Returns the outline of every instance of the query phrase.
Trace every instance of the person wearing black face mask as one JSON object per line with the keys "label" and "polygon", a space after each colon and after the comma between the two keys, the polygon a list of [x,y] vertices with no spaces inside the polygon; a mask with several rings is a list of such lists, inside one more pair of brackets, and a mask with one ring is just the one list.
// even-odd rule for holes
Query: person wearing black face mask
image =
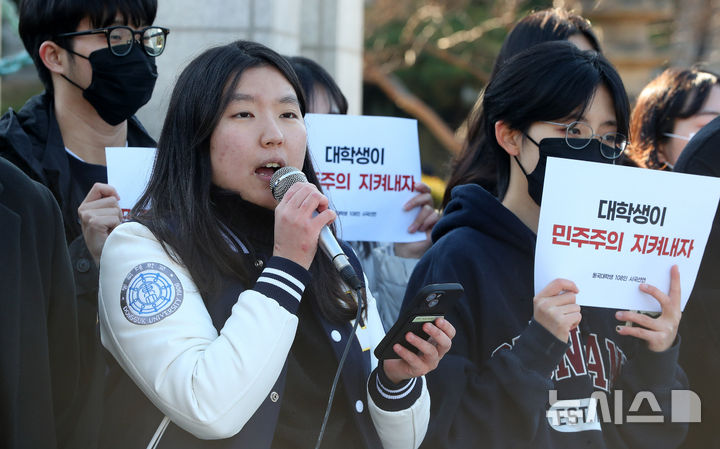
{"label": "person wearing black face mask", "polygon": [[[598,447],[675,448],[685,436],[687,424],[670,422],[670,390],[687,388],[687,379],[678,364],[679,344],[675,334],[680,318],[679,275],[675,267],[671,273],[671,288],[668,294],[652,287],[641,290],[663,303],[663,314],[655,319],[640,319],[636,313],[581,307],[574,302],[581,285],[565,279],[555,279],[534,296],[534,254],[547,157],[573,158],[591,163],[611,163],[623,153],[628,126],[629,104],[619,75],[606,59],[594,52],[582,51],[567,42],[542,43],[508,60],[485,89],[479,124],[487,137],[477,151],[493,151],[498,165],[498,198],[476,184],[456,185],[443,215],[432,231],[433,245],[420,260],[409,281],[405,301],[409,301],[422,286],[437,282],[459,282],[466,291],[447,316],[457,331],[451,350],[427,378],[432,401],[431,426],[422,447],[450,449],[527,447],[540,448]],[[618,425],[598,406],[594,395],[602,394],[610,405],[618,390],[631,399],[640,391],[652,391],[665,415],[663,424]],[[625,320],[643,324],[644,329],[623,326]],[[627,414],[630,400],[622,411]]]}
{"label": "person wearing black face mask", "polygon": [[105,367],[98,336],[97,315],[98,264],[105,239],[122,218],[115,189],[107,184],[104,148],[125,146],[156,147],[155,143],[133,114],[150,99],[157,74],[155,59],[164,49],[169,30],[152,25],[157,11],[157,0],[21,0],[19,7],[19,31],[26,49],[33,59],[46,91],[32,98],[18,111],[10,110],[0,118],[0,155],[13,163],[33,179],[49,188],[61,209],[76,287],[80,348],[80,376],[78,392],[69,413],[76,425],[74,429],[63,428],[59,447],[96,448],[100,428]]}
{"label": "person wearing black face mask", "polygon": [[565,138],[549,137],[545,138],[539,143],[526,134],[527,139],[539,148],[539,159],[532,173],[528,173],[519,161],[516,155],[512,156],[527,179],[528,187],[528,193],[535,203],[540,207],[542,198],[542,194],[547,158],[554,157],[601,163],[614,163],[621,156],[627,144],[627,139],[623,134],[616,132],[610,132],[600,136],[595,135],[591,126],[583,121],[574,121],[568,124],[546,121],[542,123],[566,128],[566,134]]}
{"label": "person wearing black face mask", "polygon": [[[107,29],[109,43],[114,39],[132,43],[122,45],[124,54],[119,54],[118,46],[111,46],[93,51],[88,57],[67,48],[73,54],[89,61],[92,69],[92,81],[88,87],[84,88],[65,75],[60,75],[66,80],[83,91],[83,96],[93,107],[104,121],[115,127],[130,118],[142,106],[150,100],[157,76],[157,71],[153,55],[147,48],[154,49],[157,45],[142,46],[134,42],[131,28],[120,26]],[[142,31],[143,41],[163,39],[167,30],[159,27],[150,27]],[[67,37],[76,36],[83,32],[62,34],[57,37]]]}

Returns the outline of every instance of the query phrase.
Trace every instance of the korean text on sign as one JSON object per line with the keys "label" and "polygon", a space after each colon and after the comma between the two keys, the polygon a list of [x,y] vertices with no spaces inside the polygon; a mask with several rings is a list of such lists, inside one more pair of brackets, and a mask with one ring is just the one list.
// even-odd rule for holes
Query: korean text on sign
{"label": "korean text on sign", "polygon": [[385,148],[355,147],[341,146],[325,146],[325,162],[332,163],[339,163],[348,162],[351,164],[358,164],[365,165],[369,163],[383,165],[385,160]]}
{"label": "korean text on sign", "polygon": [[598,218],[612,221],[616,220],[625,220],[628,224],[631,220],[637,224],[649,224],[662,226],[664,225],[667,207],[652,206],[647,204],[634,204],[630,202],[607,200],[600,200],[598,210]]}

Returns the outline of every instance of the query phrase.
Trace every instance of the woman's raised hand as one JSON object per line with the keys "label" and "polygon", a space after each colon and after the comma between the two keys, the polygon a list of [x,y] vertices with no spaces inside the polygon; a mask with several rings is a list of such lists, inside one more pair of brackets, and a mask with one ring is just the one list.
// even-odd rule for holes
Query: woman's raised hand
{"label": "woman's raised hand", "polygon": [[653,286],[645,284],[639,286],[640,290],[652,296],[660,303],[662,312],[658,317],[654,318],[640,313],[629,311],[616,311],[616,319],[624,321],[628,321],[642,327],[618,326],[616,331],[622,335],[630,335],[646,341],[650,350],[656,352],[661,352],[670,348],[675,340],[681,317],[681,294],[679,268],[675,264],[671,269],[671,282],[668,294]]}
{"label": "woman's raised hand", "polygon": [[335,212],[328,208],[328,199],[313,184],[306,182],[298,182],[293,184],[275,209],[274,242],[273,255],[289,259],[309,270],[317,250],[319,234],[323,226],[327,225],[334,221],[336,217]]}
{"label": "woman's raised hand", "polygon": [[536,321],[560,340],[564,342],[568,341],[570,330],[575,328],[581,322],[581,308],[576,302],[576,295],[579,291],[574,282],[564,279],[556,279],[551,282],[533,298],[533,316]]}

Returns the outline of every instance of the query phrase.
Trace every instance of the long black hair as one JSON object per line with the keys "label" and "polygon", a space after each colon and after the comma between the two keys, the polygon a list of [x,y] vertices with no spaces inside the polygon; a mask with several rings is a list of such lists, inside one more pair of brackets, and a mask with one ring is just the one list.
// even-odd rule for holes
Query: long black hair
{"label": "long black hair", "polygon": [[[554,41],[564,41],[573,36],[579,35],[586,38],[595,51],[601,52],[599,43],[587,19],[561,8],[552,8],[535,12],[525,17],[516,24],[505,40],[497,57],[489,80],[495,77],[500,67],[513,56],[539,43]],[[461,153],[451,162],[451,171],[442,204],[443,208],[449,201],[452,188],[457,185],[469,183],[477,183],[492,193],[497,195],[496,162],[492,153],[478,152],[477,147],[486,139],[479,120],[482,113],[482,93],[468,117],[468,131]]]}
{"label": "long black hair", "polygon": [[[173,91],[158,145],[156,161],[147,189],[131,212],[132,217],[149,228],[172,258],[186,266],[205,301],[220,291],[223,277],[227,276],[238,279],[248,288],[255,284],[255,275],[249,258],[239,256],[229,245],[220,217],[211,202],[212,170],[210,155],[210,139],[237,86],[244,71],[250,68],[268,66],[277,69],[294,88],[303,116],[306,110],[306,103],[299,80],[287,60],[269,48],[255,42],[237,41],[230,44],[209,49],[193,60],[182,72]],[[317,300],[323,315],[331,321],[346,321],[353,318],[357,309],[356,302],[342,290],[340,278],[329,260],[321,256],[315,258],[310,270],[314,276],[308,290]],[[302,170],[310,182],[321,188],[307,150]]]}
{"label": "long black hair", "polygon": [[508,186],[510,170],[510,156],[498,143],[495,136],[495,122],[502,120],[512,129],[526,132],[533,123],[545,120],[556,120],[581,117],[601,85],[606,87],[613,102],[618,133],[628,134],[629,102],[620,76],[611,64],[600,54],[594,51],[582,51],[568,41],[556,41],[539,44],[513,57],[500,67],[495,77],[486,88],[478,125],[483,131],[484,137],[476,148],[477,152],[491,152],[495,156],[498,185],[498,197],[503,198]]}

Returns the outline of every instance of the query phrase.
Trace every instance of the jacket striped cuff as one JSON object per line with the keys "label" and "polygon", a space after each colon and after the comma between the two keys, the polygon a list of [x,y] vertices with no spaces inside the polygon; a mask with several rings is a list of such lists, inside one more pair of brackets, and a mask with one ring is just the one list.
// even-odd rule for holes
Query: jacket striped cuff
{"label": "jacket striped cuff", "polygon": [[380,366],[374,370],[369,379],[368,384],[368,390],[373,401],[377,406],[383,410],[393,412],[408,409],[418,400],[422,392],[424,378],[420,377],[412,378],[396,384],[389,380]]}
{"label": "jacket striped cuff", "polygon": [[277,301],[280,305],[291,313],[295,314],[299,306],[305,287],[309,284],[311,277],[310,273],[301,266],[290,260],[280,257],[271,257],[256,282],[254,290],[264,295]]}

